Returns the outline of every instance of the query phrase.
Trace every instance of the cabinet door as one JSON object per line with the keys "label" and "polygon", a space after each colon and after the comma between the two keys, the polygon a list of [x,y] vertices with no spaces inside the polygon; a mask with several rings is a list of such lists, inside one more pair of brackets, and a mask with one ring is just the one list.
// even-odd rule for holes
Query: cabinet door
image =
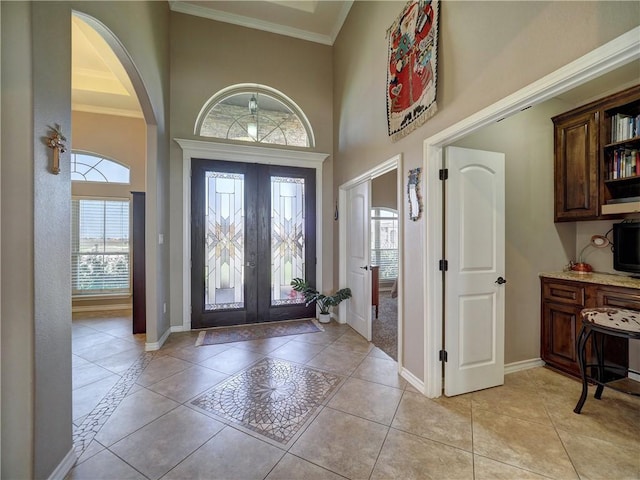
{"label": "cabinet door", "polygon": [[598,195],[598,112],[594,111],[566,117],[558,117],[554,120],[555,126],[554,138],[555,146],[555,221],[572,221],[580,219],[596,218],[599,214]]}
{"label": "cabinet door", "polygon": [[576,353],[576,337],[580,327],[580,312],[582,307],[578,307],[550,302],[543,302],[542,342],[541,349],[541,358],[554,367],[574,375],[580,374]]}

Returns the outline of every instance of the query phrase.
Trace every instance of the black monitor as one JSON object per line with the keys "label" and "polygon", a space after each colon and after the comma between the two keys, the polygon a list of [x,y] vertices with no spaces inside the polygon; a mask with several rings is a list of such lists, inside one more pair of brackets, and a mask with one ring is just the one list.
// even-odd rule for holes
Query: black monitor
{"label": "black monitor", "polygon": [[614,262],[613,266],[615,270],[635,274],[640,274],[640,222],[621,222],[613,225],[613,240],[614,246],[613,251]]}

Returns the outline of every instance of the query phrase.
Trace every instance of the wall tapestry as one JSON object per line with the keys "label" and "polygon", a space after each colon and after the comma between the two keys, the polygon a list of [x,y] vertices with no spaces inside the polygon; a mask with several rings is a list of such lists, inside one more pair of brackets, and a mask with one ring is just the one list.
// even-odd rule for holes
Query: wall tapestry
{"label": "wall tapestry", "polygon": [[410,133],[436,113],[437,33],[439,4],[438,0],[412,0],[407,3],[399,16],[387,31],[388,45],[387,98],[388,133],[395,142]]}

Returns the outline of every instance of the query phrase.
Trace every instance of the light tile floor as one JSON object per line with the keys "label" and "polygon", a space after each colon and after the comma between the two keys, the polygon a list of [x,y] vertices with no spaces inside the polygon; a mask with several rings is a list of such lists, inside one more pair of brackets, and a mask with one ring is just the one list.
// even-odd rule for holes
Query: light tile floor
{"label": "light tile floor", "polygon": [[[84,315],[73,320],[73,413],[79,458],[68,479],[319,479],[575,479],[640,479],[640,400],[606,389],[602,401],[594,400],[591,393],[580,416],[572,412],[582,388],[578,382],[542,367],[507,375],[503,386],[452,398],[426,399],[397,374],[396,363],[345,325],[329,324],[324,332],[256,341],[195,347],[197,332],[173,333],[159,352],[144,353],[144,336],[130,334],[130,316]],[[301,383],[276,382],[271,389],[259,386],[265,400],[265,418],[278,418],[276,404],[304,385],[306,376],[324,372],[337,385],[321,388],[310,380],[321,399],[288,442],[277,442],[203,407],[202,400],[227,389],[237,402],[245,394],[238,391],[240,379],[263,375],[264,365],[276,365],[281,369],[293,363]]]}

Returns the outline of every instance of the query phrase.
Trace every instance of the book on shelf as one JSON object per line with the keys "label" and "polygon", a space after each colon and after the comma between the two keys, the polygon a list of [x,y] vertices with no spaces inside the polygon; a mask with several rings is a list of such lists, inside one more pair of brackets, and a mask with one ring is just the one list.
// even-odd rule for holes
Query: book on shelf
{"label": "book on shelf", "polygon": [[635,116],[618,113],[611,116],[611,142],[613,143],[623,141],[640,136],[640,114]]}
{"label": "book on shelf", "polygon": [[640,175],[640,150],[636,149],[620,148],[613,151],[613,155],[608,164],[606,175],[606,180],[614,180],[632,177]]}

